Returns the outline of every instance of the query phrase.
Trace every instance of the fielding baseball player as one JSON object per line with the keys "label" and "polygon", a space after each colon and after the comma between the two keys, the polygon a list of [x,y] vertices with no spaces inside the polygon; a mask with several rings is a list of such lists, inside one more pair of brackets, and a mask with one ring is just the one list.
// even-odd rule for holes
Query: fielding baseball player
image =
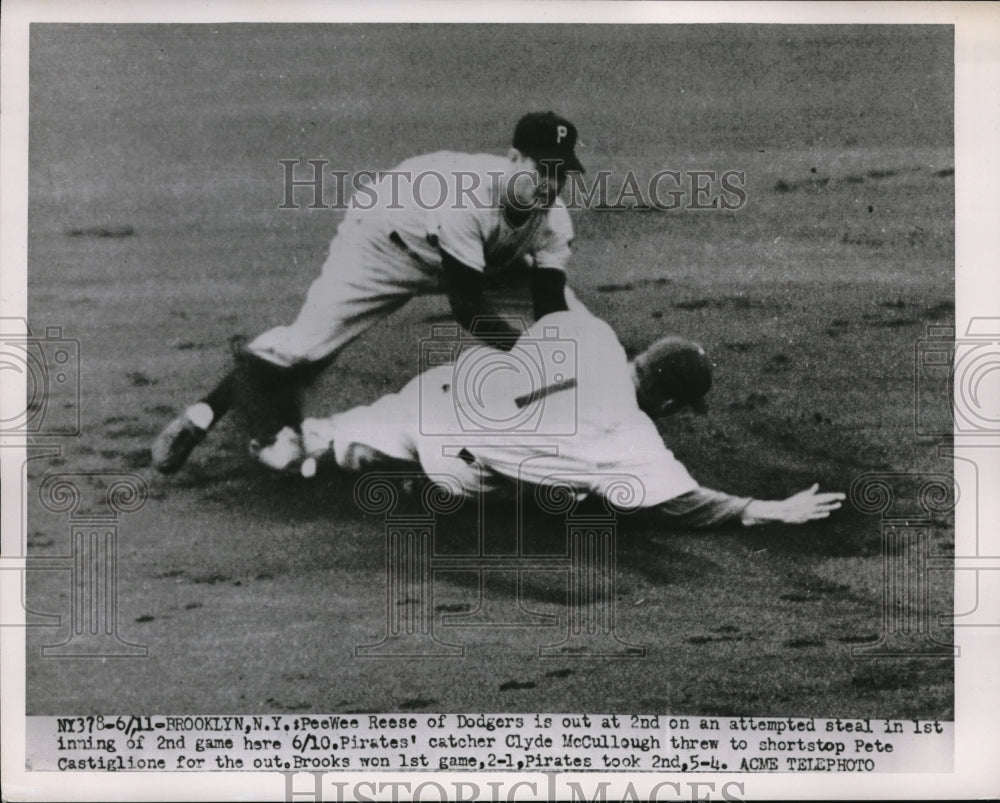
{"label": "fielding baseball player", "polygon": [[565,283],[573,231],[568,212],[558,197],[568,172],[584,170],[575,153],[577,131],[571,122],[551,112],[526,114],[516,126],[510,151],[504,156],[439,152],[407,160],[369,185],[359,186],[333,240],[320,276],[313,282],[297,319],[289,326],[279,326],[260,335],[237,354],[237,366],[204,398],[184,410],[158,437],[152,447],[153,464],[163,473],[177,472],[197,444],[237,400],[256,405],[258,416],[275,423],[267,439],[284,424],[296,427],[301,419],[298,392],[352,340],[417,294],[446,293],[456,320],[486,342],[508,349],[522,330],[486,299],[491,284],[516,287],[519,276],[530,286],[531,309],[525,321],[580,305]]}
{"label": "fielding baseball player", "polygon": [[[819,493],[817,484],[782,501],[765,501],[735,496],[701,487],[665,446],[652,420],[686,406],[699,406],[711,384],[711,367],[701,347],[679,338],[663,338],[630,362],[612,329],[586,311],[564,311],[545,316],[528,329],[508,353],[480,345],[461,352],[454,364],[432,367],[408,383],[400,392],[328,418],[306,418],[300,432],[284,428],[274,443],[260,451],[257,458],[273,468],[315,474],[316,461],[331,461],[346,471],[417,466],[452,492],[468,496],[554,482],[572,488],[580,497],[593,494],[609,498],[622,508],[657,508],[679,526],[706,527],[736,520],[747,526],[771,522],[798,523],[824,518],[841,506],[842,493]],[[632,491],[622,496],[623,477]]]}

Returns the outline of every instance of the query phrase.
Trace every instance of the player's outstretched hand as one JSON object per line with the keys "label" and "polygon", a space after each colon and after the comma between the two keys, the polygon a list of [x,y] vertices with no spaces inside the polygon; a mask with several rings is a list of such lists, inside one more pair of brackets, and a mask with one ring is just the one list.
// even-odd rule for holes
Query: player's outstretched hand
{"label": "player's outstretched hand", "polygon": [[774,523],[799,524],[828,517],[831,512],[840,508],[845,495],[838,492],[819,492],[819,484],[814,484],[809,488],[781,501],[767,501],[755,500],[748,505],[743,515],[742,522],[747,525]]}

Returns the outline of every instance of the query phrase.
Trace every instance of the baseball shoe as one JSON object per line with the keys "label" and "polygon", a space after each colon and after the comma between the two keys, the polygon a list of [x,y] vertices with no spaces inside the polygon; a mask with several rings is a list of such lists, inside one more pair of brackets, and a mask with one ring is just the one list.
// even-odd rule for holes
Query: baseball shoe
{"label": "baseball shoe", "polygon": [[207,436],[208,428],[200,426],[191,417],[192,408],[188,408],[179,416],[169,423],[152,444],[151,450],[153,466],[164,474],[173,474],[181,468],[193,450]]}
{"label": "baseball shoe", "polygon": [[250,447],[251,454],[260,462],[271,469],[299,473],[301,464],[307,456],[303,448],[301,435],[290,427],[286,426],[277,433],[273,442],[263,447],[257,439],[251,440]]}

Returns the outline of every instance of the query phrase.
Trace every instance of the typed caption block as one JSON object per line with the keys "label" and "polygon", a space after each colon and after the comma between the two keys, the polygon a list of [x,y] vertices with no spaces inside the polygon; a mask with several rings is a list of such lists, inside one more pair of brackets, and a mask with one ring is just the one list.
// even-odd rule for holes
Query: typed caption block
{"label": "typed caption block", "polygon": [[931,720],[839,719],[566,714],[468,715],[460,714],[334,714],[328,715],[27,717],[26,769],[37,771],[443,771],[760,772],[951,772],[953,765],[954,723]]}

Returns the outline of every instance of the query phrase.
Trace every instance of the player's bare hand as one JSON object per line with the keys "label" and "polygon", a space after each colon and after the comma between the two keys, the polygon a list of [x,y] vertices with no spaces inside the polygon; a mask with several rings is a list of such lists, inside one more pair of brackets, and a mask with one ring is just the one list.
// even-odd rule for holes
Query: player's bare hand
{"label": "player's bare hand", "polygon": [[770,523],[800,524],[829,517],[830,513],[840,508],[845,497],[844,493],[834,492],[819,492],[819,484],[814,484],[809,488],[781,501],[765,501],[755,500],[748,505],[743,517],[743,523],[748,525]]}
{"label": "player's bare hand", "polygon": [[834,492],[819,492],[819,484],[814,484],[808,489],[797,493],[781,503],[783,516],[782,520],[786,523],[799,523],[828,517],[832,511],[839,509],[845,497],[844,493]]}

